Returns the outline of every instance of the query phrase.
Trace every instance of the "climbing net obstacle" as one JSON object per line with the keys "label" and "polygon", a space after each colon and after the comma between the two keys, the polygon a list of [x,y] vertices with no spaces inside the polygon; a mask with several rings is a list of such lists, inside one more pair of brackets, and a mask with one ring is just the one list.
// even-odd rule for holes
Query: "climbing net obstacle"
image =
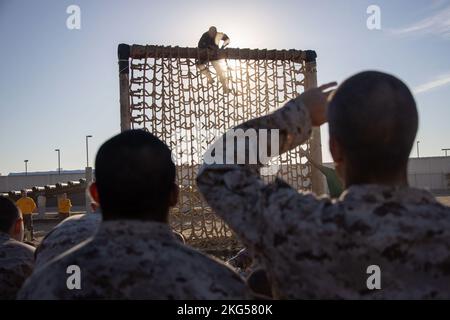
{"label": "climbing net obstacle", "polygon": [[[140,128],[155,134],[171,148],[177,167],[177,181],[180,186],[180,200],[177,207],[171,211],[171,222],[175,230],[181,232],[190,244],[204,248],[219,246],[233,239],[232,234],[223,221],[218,218],[202,199],[195,186],[195,178],[205,152],[210,145],[227,130],[251,118],[268,114],[307,88],[316,86],[316,55],[314,51],[229,49],[213,50],[193,48],[131,45],[122,44],[118,47],[120,88],[121,131]],[[276,175],[280,177],[299,190],[313,190],[319,193],[323,193],[323,179],[300,154],[298,148],[278,157],[279,170]],[[307,150],[316,161],[321,163],[320,131],[315,129],[311,139],[302,148]],[[215,81],[211,83],[199,70],[197,61],[210,61],[206,66]],[[275,179],[275,175],[263,177],[268,181]]]}

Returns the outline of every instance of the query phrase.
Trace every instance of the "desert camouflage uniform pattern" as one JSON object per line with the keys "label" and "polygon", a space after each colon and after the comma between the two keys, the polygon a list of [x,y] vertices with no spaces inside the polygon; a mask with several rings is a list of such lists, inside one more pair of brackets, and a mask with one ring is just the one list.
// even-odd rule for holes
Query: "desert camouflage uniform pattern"
{"label": "desert camouflage uniform pattern", "polygon": [[[311,299],[325,298],[338,299],[395,299],[450,298],[450,208],[443,206],[427,191],[406,187],[399,188],[377,185],[356,185],[349,188],[336,200],[297,191],[280,179],[268,185],[262,181],[255,165],[224,165],[215,163],[203,165],[197,178],[198,187],[209,204],[228,224],[250,250],[260,258],[271,282],[274,297],[286,299],[302,298]],[[246,122],[240,128],[268,129],[277,127],[280,131],[280,153],[294,148],[307,140],[311,132],[311,121],[308,111],[298,99],[289,102],[283,107],[270,115]],[[378,265],[381,270],[381,290],[368,290],[367,281],[371,274],[366,274],[369,265]]]}
{"label": "desert camouflage uniform pattern", "polygon": [[61,222],[46,235],[36,250],[35,255],[35,267],[36,269],[44,265],[51,260],[67,250],[84,241],[90,237],[93,236],[101,222],[102,218],[101,213],[91,213],[87,214],[82,214],[70,216]]}
{"label": "desert camouflage uniform pattern", "polygon": [[[83,243],[76,246],[38,270],[30,277],[18,295],[19,299],[239,299],[245,297],[247,290],[243,281],[237,274],[220,262],[204,255],[182,244],[175,236],[168,225],[160,223],[126,220],[102,222],[95,236]],[[81,290],[68,290],[66,283],[68,276],[66,270],[69,265],[78,265],[81,270]]]}
{"label": "desert camouflage uniform pattern", "polygon": [[26,279],[32,273],[34,258],[34,247],[28,245],[10,238],[8,234],[0,232],[0,300],[11,300],[16,298],[16,295]]}

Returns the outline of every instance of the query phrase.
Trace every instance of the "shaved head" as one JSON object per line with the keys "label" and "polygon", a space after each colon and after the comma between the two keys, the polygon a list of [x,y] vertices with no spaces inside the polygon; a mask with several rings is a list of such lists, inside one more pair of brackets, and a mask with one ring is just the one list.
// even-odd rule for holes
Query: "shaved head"
{"label": "shaved head", "polygon": [[409,89],[402,81],[391,75],[374,71],[368,71],[354,75],[341,84],[330,101],[328,112],[330,139],[336,142],[344,155],[346,166],[351,173],[345,172],[358,182],[365,182],[369,176],[374,177],[381,177],[398,174],[406,169],[409,155],[413,145],[418,127],[418,115],[414,99]]}
{"label": "shaved head", "polygon": [[171,151],[166,144],[150,133],[140,130],[127,130],[113,137],[104,143],[100,148],[97,154],[95,164],[96,183],[104,220],[125,219],[150,220],[161,222],[167,222],[167,213],[170,203],[170,196],[175,184],[176,169],[171,157]]}
{"label": "shaved head", "polygon": [[215,26],[211,26],[208,31],[210,35],[215,36],[217,32],[217,28]]}

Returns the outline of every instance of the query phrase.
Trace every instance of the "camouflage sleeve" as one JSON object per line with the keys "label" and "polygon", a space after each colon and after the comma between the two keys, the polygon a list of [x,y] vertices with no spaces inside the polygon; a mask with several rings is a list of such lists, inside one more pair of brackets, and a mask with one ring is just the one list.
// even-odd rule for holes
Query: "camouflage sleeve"
{"label": "camouflage sleeve", "polygon": [[[246,139],[245,152],[234,147],[233,152],[227,153],[225,140],[227,133],[221,139],[217,140],[213,147],[216,159],[224,158],[223,164],[206,160],[206,153],[204,165],[200,168],[197,178],[197,184],[200,191],[208,203],[218,215],[222,217],[248,247],[254,247],[263,245],[264,237],[274,236],[278,229],[285,230],[284,223],[291,219],[286,211],[301,211],[301,206],[305,204],[305,211],[310,212],[317,203],[315,196],[299,194],[296,190],[280,179],[276,179],[273,183],[265,183],[261,178],[259,170],[264,163],[260,157],[255,156],[258,161],[252,164],[249,159],[253,153],[257,153],[260,140],[251,142],[242,135],[238,135],[237,140]],[[236,129],[254,129],[260,139],[260,129],[279,129],[279,154],[283,153],[296,147],[305,142],[310,136],[312,127],[309,112],[298,98],[290,101],[281,108],[269,115],[251,120],[240,125]],[[273,147],[272,141],[269,137],[267,143],[269,149]],[[224,150],[223,155],[216,156],[220,150]],[[227,164],[236,159],[237,164]],[[244,161],[241,157],[244,153]],[[292,215],[298,218],[298,214]],[[221,145],[225,146],[219,149]]]}

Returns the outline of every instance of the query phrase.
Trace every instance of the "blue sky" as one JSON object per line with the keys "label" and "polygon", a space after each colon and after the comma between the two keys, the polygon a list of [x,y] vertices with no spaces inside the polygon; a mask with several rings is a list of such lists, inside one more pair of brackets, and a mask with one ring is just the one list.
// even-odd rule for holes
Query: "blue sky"
{"label": "blue sky", "polygon": [[[419,139],[421,156],[442,155],[441,148],[450,146],[450,1],[410,0],[379,0],[261,1],[170,0],[162,1],[112,1],[100,0],[44,1],[0,0],[0,38],[1,42],[0,77],[0,173],[24,171],[23,159],[29,159],[29,171],[54,170],[57,166],[56,148],[61,148],[61,160],[63,169],[79,169],[85,166],[85,134],[94,135],[90,142],[91,160],[102,142],[119,131],[118,72],[116,51],[118,43],[195,46],[201,34],[211,25],[215,25],[231,37],[231,47],[294,49],[315,49],[318,54],[318,83],[335,80],[340,81],[359,71],[373,69],[387,71],[403,79],[416,93],[420,117]],[[81,30],[66,29],[66,8],[73,3],[81,7]],[[366,26],[367,8],[371,3],[381,7],[381,30],[368,30]],[[322,127],[323,160],[329,161],[327,126]]]}

